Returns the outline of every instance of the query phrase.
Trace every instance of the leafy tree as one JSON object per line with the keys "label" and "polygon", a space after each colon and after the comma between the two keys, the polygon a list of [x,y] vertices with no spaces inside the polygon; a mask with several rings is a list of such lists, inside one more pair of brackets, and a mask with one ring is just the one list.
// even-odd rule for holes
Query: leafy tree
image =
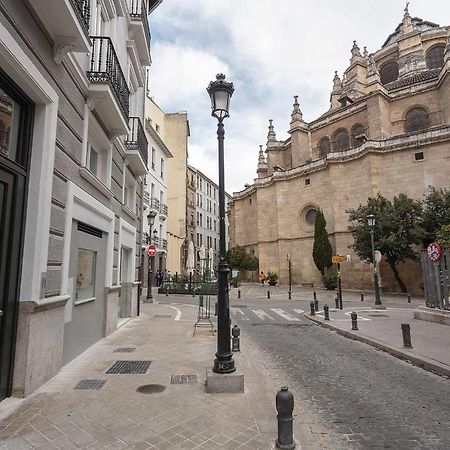
{"label": "leafy tree", "polygon": [[417,254],[413,246],[421,242],[421,231],[418,223],[421,216],[421,203],[402,194],[394,198],[392,202],[379,194],[374,198],[369,198],[366,205],[361,205],[357,208],[348,210],[350,224],[349,229],[354,239],[352,247],[361,259],[372,262],[372,252],[370,230],[367,221],[367,214],[374,214],[376,218],[374,230],[375,249],[379,251],[385,257],[403,293],[408,291],[398,272],[397,264],[408,259],[417,260]]}
{"label": "leafy tree", "polygon": [[326,268],[332,267],[332,247],[328,237],[328,234],[326,230],[326,221],[322,211],[319,209],[316,216],[315,223],[314,237],[313,252],[313,259],[316,266],[323,276]]}
{"label": "leafy tree", "polygon": [[443,225],[436,235],[436,239],[437,241],[443,248],[450,249],[450,224],[446,225]]}
{"label": "leafy tree", "polygon": [[239,246],[237,246],[228,250],[226,255],[226,259],[231,268],[241,270],[248,270],[250,271],[257,270],[259,266],[259,259],[255,256],[250,255],[246,254],[245,249]]}
{"label": "leafy tree", "polygon": [[425,247],[431,242],[436,241],[438,237],[438,233],[444,225],[450,224],[450,189],[441,188],[441,189],[429,186],[427,194],[425,196],[423,203],[423,210],[420,224],[423,233],[422,242]]}
{"label": "leafy tree", "polygon": [[250,255],[246,255],[245,259],[244,259],[242,268],[245,270],[251,271],[258,270],[259,266],[259,261],[258,257]]}

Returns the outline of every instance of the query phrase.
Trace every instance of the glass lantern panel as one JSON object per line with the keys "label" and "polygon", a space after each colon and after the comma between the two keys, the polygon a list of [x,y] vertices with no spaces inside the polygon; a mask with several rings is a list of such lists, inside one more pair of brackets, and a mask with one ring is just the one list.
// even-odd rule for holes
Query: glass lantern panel
{"label": "glass lantern panel", "polygon": [[228,102],[229,94],[227,91],[217,90],[214,95],[215,97],[215,110],[221,110],[228,111]]}

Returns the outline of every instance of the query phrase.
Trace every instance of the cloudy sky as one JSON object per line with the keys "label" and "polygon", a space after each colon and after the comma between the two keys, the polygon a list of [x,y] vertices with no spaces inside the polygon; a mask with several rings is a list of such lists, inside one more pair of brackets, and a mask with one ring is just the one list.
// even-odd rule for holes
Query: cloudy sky
{"label": "cloudy sky", "polygon": [[[335,69],[341,74],[348,66],[353,39],[362,49],[366,45],[369,53],[377,50],[402,19],[405,2],[400,0],[201,0],[165,0],[150,17],[152,36],[152,66],[150,72],[150,94],[166,112],[188,111],[190,123],[189,162],[217,182],[217,157],[216,120],[210,116],[210,102],[205,87],[221,71],[236,85],[230,108],[231,116],[225,123],[226,136],[225,151],[226,189],[230,193],[242,189],[255,178],[259,146],[266,143],[268,120],[273,119],[278,139],[286,139],[294,95],[298,95],[305,121],[313,120],[329,108],[329,96]],[[410,15],[444,25],[450,25],[450,0],[413,0],[409,6]]]}

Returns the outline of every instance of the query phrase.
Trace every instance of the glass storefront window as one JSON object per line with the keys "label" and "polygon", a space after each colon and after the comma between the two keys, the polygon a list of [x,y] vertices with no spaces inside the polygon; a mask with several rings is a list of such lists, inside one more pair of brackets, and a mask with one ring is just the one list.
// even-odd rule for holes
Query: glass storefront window
{"label": "glass storefront window", "polygon": [[96,263],[97,252],[90,250],[79,248],[78,252],[77,275],[75,291],[75,301],[79,301],[89,299],[95,297],[95,285]]}
{"label": "glass storefront window", "polygon": [[21,109],[20,105],[9,96],[5,91],[0,88],[0,154],[11,160],[16,161],[17,159],[17,147],[19,130]]}

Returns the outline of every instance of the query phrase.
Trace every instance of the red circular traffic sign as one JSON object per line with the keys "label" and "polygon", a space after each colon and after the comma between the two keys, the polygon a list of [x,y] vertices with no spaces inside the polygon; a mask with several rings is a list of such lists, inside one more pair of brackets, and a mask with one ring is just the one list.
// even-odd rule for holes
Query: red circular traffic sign
{"label": "red circular traffic sign", "polygon": [[148,256],[152,257],[156,255],[156,247],[153,245],[149,245],[147,250]]}
{"label": "red circular traffic sign", "polygon": [[427,250],[427,254],[431,261],[435,262],[439,261],[442,256],[442,249],[440,245],[436,242],[435,242],[428,244]]}

